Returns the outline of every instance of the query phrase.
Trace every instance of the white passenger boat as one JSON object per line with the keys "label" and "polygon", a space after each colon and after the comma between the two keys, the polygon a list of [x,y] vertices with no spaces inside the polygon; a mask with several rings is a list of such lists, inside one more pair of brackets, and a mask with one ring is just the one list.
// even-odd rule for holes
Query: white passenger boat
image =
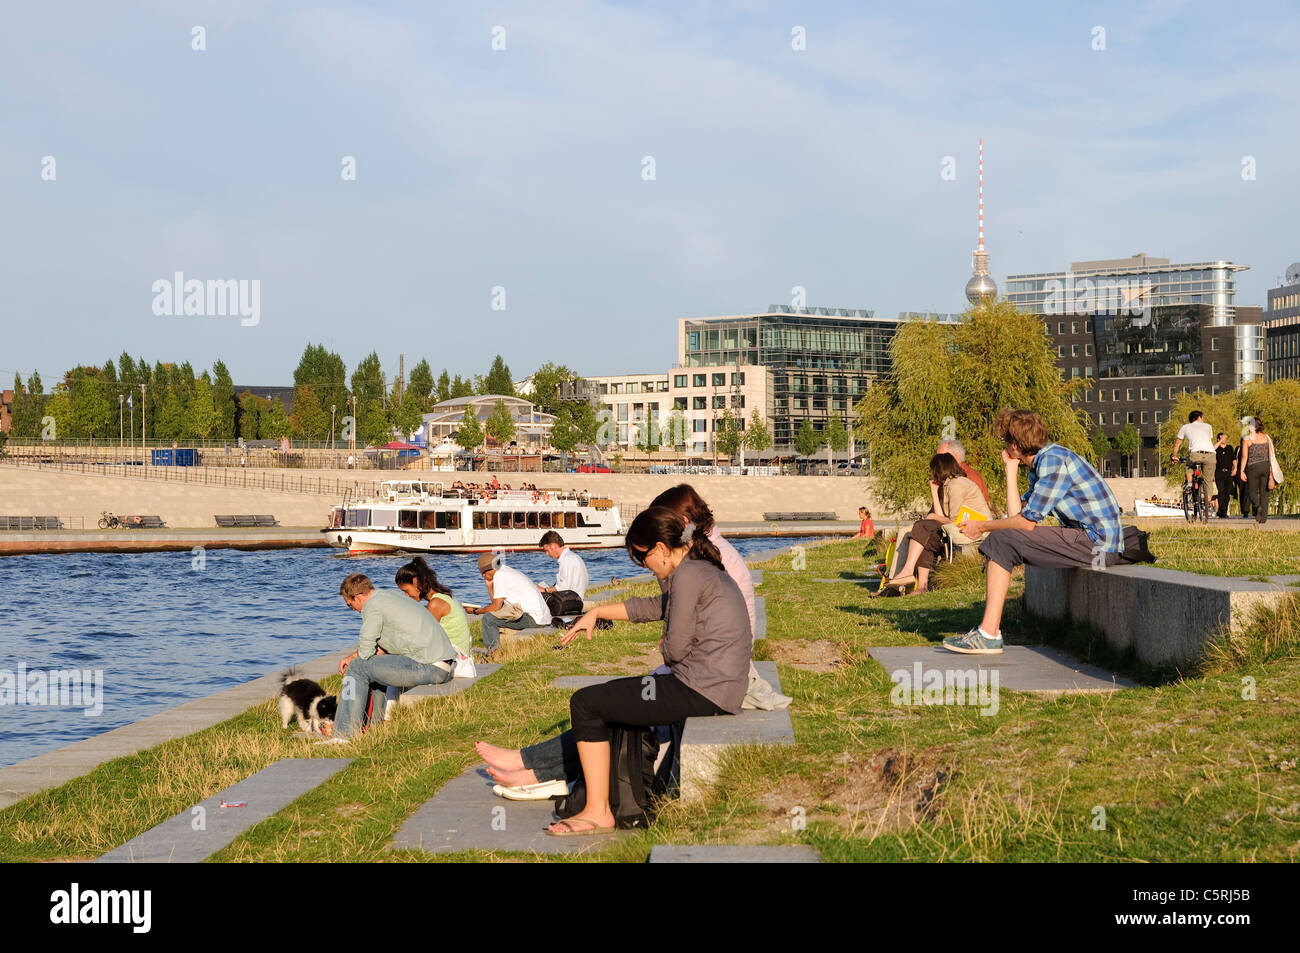
{"label": "white passenger boat", "polygon": [[619,512],[612,500],[562,494],[556,490],[527,491],[523,490],[498,491],[490,496],[463,490],[447,490],[442,483],[414,480],[399,480],[382,482],[375,498],[353,500],[347,497],[331,511],[330,525],[321,530],[330,545],[356,553],[401,551],[469,553],[502,550],[536,550],[544,532],[553,529],[562,535],[566,546],[578,549],[611,548],[624,546],[624,529]]}
{"label": "white passenger boat", "polygon": [[1148,499],[1135,499],[1135,512],[1137,517],[1171,517],[1184,518],[1185,514],[1182,504],[1177,501],[1161,499],[1153,497]]}

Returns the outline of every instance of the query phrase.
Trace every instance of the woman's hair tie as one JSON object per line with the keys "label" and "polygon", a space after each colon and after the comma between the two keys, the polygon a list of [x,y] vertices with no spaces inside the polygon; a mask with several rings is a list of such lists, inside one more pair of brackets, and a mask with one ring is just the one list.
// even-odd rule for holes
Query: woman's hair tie
{"label": "woman's hair tie", "polygon": [[684,526],[681,535],[681,539],[683,543],[689,543],[693,540],[696,528],[693,522],[687,521]]}

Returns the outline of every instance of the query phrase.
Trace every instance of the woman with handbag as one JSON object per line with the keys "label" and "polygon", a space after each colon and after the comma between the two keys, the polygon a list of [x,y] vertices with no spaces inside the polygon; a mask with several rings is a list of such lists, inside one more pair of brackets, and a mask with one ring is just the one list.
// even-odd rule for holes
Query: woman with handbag
{"label": "woman with handbag", "polygon": [[1283,476],[1277,461],[1273,442],[1261,420],[1255,417],[1252,429],[1248,431],[1242,443],[1243,463],[1241,478],[1247,485],[1247,491],[1256,514],[1256,524],[1262,526],[1267,520],[1269,501],[1268,492],[1281,484]]}

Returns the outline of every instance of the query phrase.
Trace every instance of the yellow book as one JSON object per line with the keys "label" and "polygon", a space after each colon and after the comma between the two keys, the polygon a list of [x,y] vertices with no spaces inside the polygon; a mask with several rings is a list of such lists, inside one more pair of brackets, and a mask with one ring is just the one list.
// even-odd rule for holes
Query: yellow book
{"label": "yellow book", "polygon": [[974,521],[986,521],[988,517],[966,506],[962,506],[959,510],[955,523],[960,524],[969,520]]}

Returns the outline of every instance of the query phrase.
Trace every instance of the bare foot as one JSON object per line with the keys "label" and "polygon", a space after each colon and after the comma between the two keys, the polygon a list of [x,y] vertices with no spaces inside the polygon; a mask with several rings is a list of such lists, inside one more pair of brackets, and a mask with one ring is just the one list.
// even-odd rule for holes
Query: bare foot
{"label": "bare foot", "polygon": [[477,742],[475,746],[476,751],[483,760],[491,766],[504,771],[520,771],[525,769],[519,749],[506,749],[483,742]]}
{"label": "bare foot", "polygon": [[547,830],[557,833],[567,833],[573,831],[574,827],[568,822],[576,822],[580,828],[584,828],[588,825],[603,829],[612,829],[615,825],[615,819],[610,811],[600,815],[588,815],[585,811],[567,819],[548,826]]}
{"label": "bare foot", "polygon": [[523,769],[516,771],[504,771],[489,765],[488,772],[493,779],[499,783],[509,787],[517,787],[539,783],[534,771]]}

